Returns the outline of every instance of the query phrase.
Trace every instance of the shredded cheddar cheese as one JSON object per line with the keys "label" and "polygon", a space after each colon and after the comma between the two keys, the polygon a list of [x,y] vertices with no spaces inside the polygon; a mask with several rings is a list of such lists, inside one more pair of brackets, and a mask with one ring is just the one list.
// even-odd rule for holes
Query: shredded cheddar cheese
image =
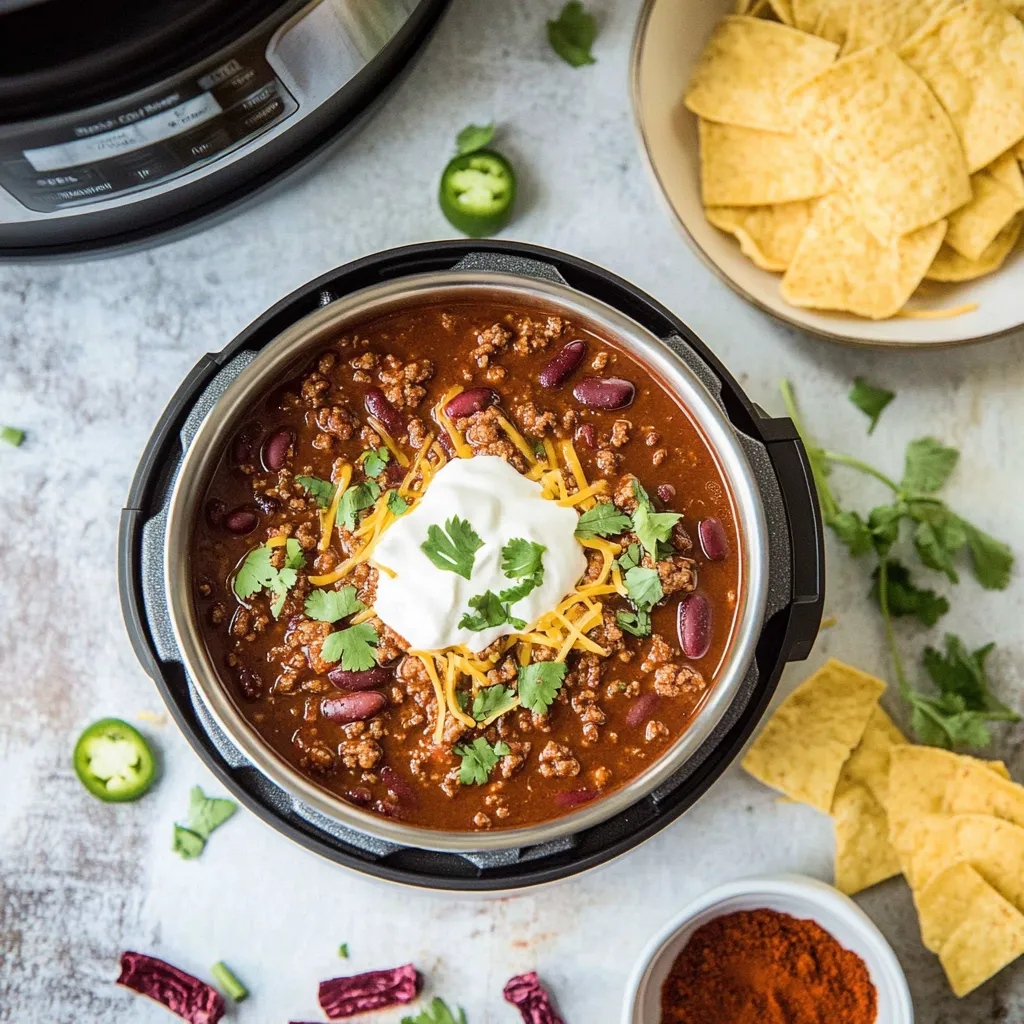
{"label": "shredded cheddar cheese", "polygon": [[394,440],[377,419],[372,416],[368,416],[368,423],[378,435],[379,434],[385,445],[402,468],[408,467],[409,463],[408,457],[401,451]]}
{"label": "shredded cheddar cheese", "polygon": [[523,454],[530,466],[536,466],[538,462],[536,454],[519,431],[503,416],[499,413],[496,418],[499,424],[519,451]]}
{"label": "shredded cheddar cheese", "polygon": [[338,509],[341,499],[351,480],[352,474],[352,466],[346,463],[342,467],[336,485],[335,493],[329,508],[326,512],[321,512],[321,536],[318,546],[318,551],[323,552],[328,549],[336,520]]}
{"label": "shredded cheddar cheese", "polygon": [[444,411],[448,403],[457,395],[463,392],[464,388],[460,386],[455,386],[445,393],[434,407],[433,414],[436,421],[448,435],[458,457],[463,458],[471,458],[473,454],[472,450],[462,435],[454,426],[448,418]]}

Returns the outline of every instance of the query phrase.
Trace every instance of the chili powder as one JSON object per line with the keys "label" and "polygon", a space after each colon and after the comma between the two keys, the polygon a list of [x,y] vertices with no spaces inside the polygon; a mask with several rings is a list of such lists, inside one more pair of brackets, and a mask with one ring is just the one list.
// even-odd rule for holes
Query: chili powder
{"label": "chili powder", "polygon": [[875,1024],[877,1016],[877,993],[862,958],[845,948],[817,923],[766,908],[721,915],[697,929],[674,963],[662,989],[662,1024]]}

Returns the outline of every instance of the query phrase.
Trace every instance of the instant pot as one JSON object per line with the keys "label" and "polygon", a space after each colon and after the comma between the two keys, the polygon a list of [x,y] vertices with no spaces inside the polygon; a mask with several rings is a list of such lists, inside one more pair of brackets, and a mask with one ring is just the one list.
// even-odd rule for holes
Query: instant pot
{"label": "instant pot", "polygon": [[[736,756],[765,711],[786,662],[807,657],[819,627],[824,593],[824,553],[818,504],[806,455],[791,421],[770,418],[750,402],[710,350],[678,319],[632,285],[589,263],[558,253],[518,243],[455,241],[415,245],[372,256],[330,272],[281,300],[219,353],[204,356],[177,390],[143,454],[119,527],[119,580],[123,611],[135,650],[194,749],[238,800],[280,832],[325,857],[369,875],[420,887],[461,891],[508,891],[565,878],[622,854],[657,832],[691,806]],[[189,547],[195,512],[220,453],[259,396],[354,325],[379,312],[484,295],[568,315],[617,341],[648,366],[684,404],[712,448],[732,491],[743,542],[738,623],[713,689],[688,730],[661,759],[623,787],[560,818],[523,829],[443,834],[389,819],[345,803],[300,774],[268,748],[236,709],[199,637],[189,582]]]}
{"label": "instant pot", "polygon": [[112,249],[180,231],[257,193],[359,122],[426,39],[448,0],[166,0],[133,6],[120,0],[0,0],[0,259],[23,260]]}

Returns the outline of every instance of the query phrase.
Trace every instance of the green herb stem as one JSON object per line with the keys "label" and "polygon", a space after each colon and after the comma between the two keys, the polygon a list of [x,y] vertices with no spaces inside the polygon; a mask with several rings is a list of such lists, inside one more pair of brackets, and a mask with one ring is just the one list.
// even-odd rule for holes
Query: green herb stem
{"label": "green herb stem", "polygon": [[824,449],[816,449],[819,455],[829,462],[847,466],[872,477],[881,482],[895,493],[900,493],[902,489],[899,484],[885,474],[866,463],[854,457]]}
{"label": "green herb stem", "polygon": [[210,969],[218,985],[233,1002],[237,1003],[243,1001],[249,994],[247,989],[244,985],[227,966],[224,962],[219,961]]}
{"label": "green herb stem", "polygon": [[897,679],[901,694],[908,703],[912,703],[911,689],[905,675],[896,639],[889,607],[888,594],[888,574],[889,566],[888,559],[882,558],[879,563],[878,584],[879,603],[883,620],[886,637],[895,669]]}

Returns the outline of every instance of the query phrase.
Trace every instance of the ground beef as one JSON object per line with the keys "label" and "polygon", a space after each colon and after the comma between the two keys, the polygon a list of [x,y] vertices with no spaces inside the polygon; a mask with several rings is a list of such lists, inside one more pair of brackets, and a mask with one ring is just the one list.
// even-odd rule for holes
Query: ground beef
{"label": "ground beef", "polygon": [[608,478],[618,472],[619,465],[622,457],[616,452],[609,448],[603,448],[598,450],[595,456],[595,463],[601,475]]}
{"label": "ground beef", "polygon": [[377,654],[378,661],[383,665],[393,661],[405,652],[409,646],[408,642],[378,618],[373,618],[372,622],[378,633]]}
{"label": "ground beef", "polygon": [[536,437],[541,437],[549,430],[554,430],[557,423],[557,418],[553,412],[548,411],[540,412],[532,401],[515,408],[515,416],[518,423],[526,433]]}
{"label": "ground beef", "polygon": [[640,667],[641,672],[647,673],[658,666],[668,663],[677,653],[665,639],[659,634],[652,634],[650,646]]}
{"label": "ground beef", "polygon": [[654,742],[669,735],[670,729],[663,723],[656,720],[649,720],[646,726],[645,733],[645,741],[648,743]]}
{"label": "ground beef", "polygon": [[532,351],[543,350],[549,345],[550,341],[561,336],[565,327],[565,321],[559,316],[549,316],[540,321],[529,317],[516,317],[512,319],[515,331],[514,350],[522,356]]}
{"label": "ground beef", "polygon": [[360,355],[352,358],[349,365],[355,369],[366,370],[372,369],[376,367],[379,361],[379,357],[377,353],[369,350]]}
{"label": "ground beef", "polygon": [[345,582],[349,585],[355,585],[358,599],[369,608],[373,607],[375,601],[379,574],[378,569],[363,561],[354,567],[349,578]]}
{"label": "ground beef", "polygon": [[559,777],[574,777],[578,775],[580,770],[580,764],[568,746],[549,741],[539,755],[539,771],[544,778]]}
{"label": "ground beef", "polygon": [[319,372],[314,372],[303,381],[300,391],[302,401],[310,408],[318,408],[323,402],[330,390],[330,382]]}
{"label": "ground beef", "polygon": [[689,666],[672,663],[668,663],[657,668],[654,673],[654,690],[660,696],[674,698],[682,696],[693,698],[694,704],[707,687],[702,675],[695,669]]}
{"label": "ground beef", "polygon": [[317,547],[320,535],[320,530],[318,525],[311,522],[304,522],[299,525],[296,531],[295,535],[304,551],[310,551]]}
{"label": "ground beef", "polygon": [[591,779],[595,788],[599,790],[604,790],[612,777],[612,773],[606,766],[599,766],[590,772]]}
{"label": "ground beef", "polygon": [[499,456],[509,462],[521,473],[526,469],[522,456],[502,428],[499,421],[500,411],[493,406],[458,420],[455,425],[459,430],[464,432],[466,441],[476,454]]}
{"label": "ground beef", "polygon": [[530,742],[511,741],[507,744],[510,750],[509,754],[502,757],[498,765],[501,776],[506,779],[520,771],[525,764],[532,746]]}
{"label": "ground beef", "polygon": [[414,417],[409,420],[407,427],[407,431],[410,445],[417,450],[422,447],[426,439],[427,431],[423,421],[419,417]]}
{"label": "ground beef", "polygon": [[319,429],[326,434],[343,441],[351,440],[359,423],[349,410],[341,406],[331,406],[319,409],[316,416],[316,423]]}
{"label": "ground beef", "polygon": [[320,655],[324,640],[334,629],[330,623],[298,618],[292,624],[285,636],[285,644],[288,648],[304,650],[310,669],[319,674],[324,674],[334,667],[333,663],[324,662]]}
{"label": "ground beef", "polygon": [[470,357],[482,368],[488,366],[491,355],[505,348],[511,339],[513,333],[504,325],[497,323],[478,332],[476,336],[477,345],[470,353]]}
{"label": "ground beef", "polygon": [[697,581],[696,564],[694,560],[683,555],[675,554],[665,559],[655,562],[646,554],[642,560],[642,564],[646,567],[657,567],[663,590],[666,596],[679,593],[684,594],[692,593],[696,589]]}
{"label": "ground beef", "polygon": [[617,419],[613,425],[610,436],[610,442],[613,447],[620,448],[626,445],[630,439],[630,432],[632,425],[628,420],[621,419]]}
{"label": "ground beef", "polygon": [[635,494],[634,487],[637,478],[632,474],[627,473],[622,476],[618,482],[613,493],[613,501],[618,508],[627,514],[631,515],[636,511],[638,504]]}
{"label": "ground beef", "polygon": [[308,770],[321,774],[327,774],[335,765],[336,755],[332,750],[323,740],[316,737],[316,728],[298,730],[293,739],[293,743],[300,756],[299,761],[300,766]]}
{"label": "ground beef", "polygon": [[361,738],[343,741],[339,747],[339,756],[344,766],[351,769],[358,767],[369,771],[378,765],[383,756],[383,752],[379,744],[372,739]]}
{"label": "ground beef", "polygon": [[676,551],[683,554],[687,554],[691,552],[693,548],[693,542],[689,534],[682,524],[681,520],[674,524],[670,538],[672,544]]}
{"label": "ground beef", "polygon": [[434,364],[430,359],[422,358],[404,363],[395,356],[389,354],[384,357],[383,364],[378,374],[385,396],[397,409],[414,408],[426,396],[426,390],[421,385],[434,375]]}

